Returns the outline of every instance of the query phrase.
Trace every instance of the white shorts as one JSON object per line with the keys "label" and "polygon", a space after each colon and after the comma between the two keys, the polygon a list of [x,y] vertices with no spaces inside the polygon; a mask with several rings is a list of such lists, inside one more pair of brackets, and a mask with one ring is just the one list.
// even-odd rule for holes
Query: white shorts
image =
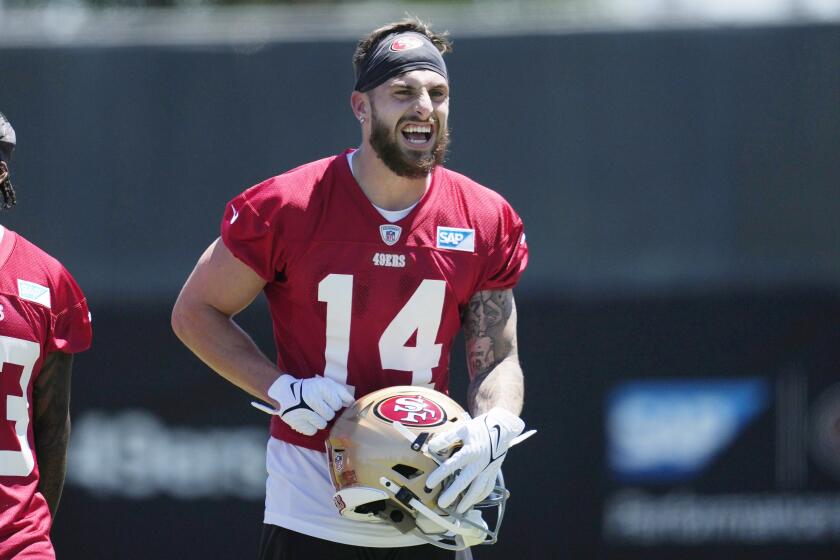
{"label": "white shorts", "polygon": [[330,478],[326,453],[299,447],[271,437],[267,445],[266,464],[268,475],[266,486],[266,496],[264,522],[314,537],[349,545],[388,548],[428,544],[414,535],[401,533],[390,525],[357,521],[341,517],[333,503],[334,488]]}

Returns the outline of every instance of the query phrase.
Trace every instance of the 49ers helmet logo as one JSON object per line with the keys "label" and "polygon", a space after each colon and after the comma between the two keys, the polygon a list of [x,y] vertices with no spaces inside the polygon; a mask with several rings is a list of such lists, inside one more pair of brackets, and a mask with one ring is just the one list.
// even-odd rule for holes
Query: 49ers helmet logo
{"label": "49ers helmet logo", "polygon": [[444,409],[434,401],[420,395],[405,394],[390,397],[381,401],[375,406],[374,411],[377,417],[387,422],[397,422],[410,427],[432,427],[442,424],[447,421],[447,415]]}
{"label": "49ers helmet logo", "polygon": [[418,37],[410,35],[403,35],[394,39],[391,43],[389,49],[394,52],[399,52],[414,49],[423,46],[423,41]]}

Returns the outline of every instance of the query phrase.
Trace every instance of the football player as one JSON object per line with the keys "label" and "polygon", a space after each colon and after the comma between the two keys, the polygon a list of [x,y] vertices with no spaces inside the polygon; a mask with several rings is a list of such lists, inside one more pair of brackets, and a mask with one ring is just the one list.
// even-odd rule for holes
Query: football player
{"label": "football player", "polygon": [[[91,324],[85,297],[68,271],[55,259],[15,232],[0,226],[0,397],[0,558],[41,560],[55,558],[50,532],[64,484],[70,424],[69,412],[71,371],[74,353],[87,349],[91,342]],[[3,208],[9,208],[17,202],[11,181],[9,164],[16,142],[15,134],[8,120],[0,113],[0,185]]]}
{"label": "football player", "polygon": [[[447,149],[450,85],[443,55],[452,49],[449,40],[412,18],[379,28],[359,42],[353,57],[357,80],[349,102],[362,134],[359,147],[299,167],[258,184],[232,199],[224,212],[220,237],[204,252],[181,291],[172,314],[172,328],[185,345],[224,378],[271,405],[271,436],[267,448],[267,489],[261,559],[313,558],[453,558],[454,553],[390,526],[367,523],[340,516],[333,505],[333,489],[324,452],[330,423],[338,411],[373,391],[396,385],[416,385],[448,392],[450,347],[459,329],[464,328],[470,379],[468,403],[473,419],[428,441],[432,452],[443,451],[460,442],[462,447],[427,477],[428,485],[446,484],[437,505],[462,514],[490,493],[510,442],[522,432],[523,376],[517,357],[516,312],[512,291],[528,261],[522,220],[500,195],[442,166]],[[268,299],[278,360],[273,364],[232,319],[262,291]]]}

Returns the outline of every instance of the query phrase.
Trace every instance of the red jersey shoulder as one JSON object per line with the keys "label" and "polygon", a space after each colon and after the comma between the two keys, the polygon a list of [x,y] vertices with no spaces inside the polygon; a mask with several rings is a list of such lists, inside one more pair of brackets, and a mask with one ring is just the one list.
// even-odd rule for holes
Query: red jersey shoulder
{"label": "red jersey shoulder", "polygon": [[336,162],[337,156],[333,156],[308,163],[266,180],[244,191],[241,196],[242,200],[258,216],[270,223],[277,218],[277,214],[285,210],[298,211],[306,210],[319,199],[320,191],[319,187],[323,185],[325,176],[330,172],[331,168]]}
{"label": "red jersey shoulder", "polygon": [[[63,265],[55,258],[42,249],[19,234],[6,230],[5,235],[14,235],[14,245],[3,269],[4,283],[10,283],[9,288],[16,290],[25,290],[20,286],[26,286],[26,282],[43,285],[50,288],[51,292],[57,296],[62,292],[62,285],[70,275]],[[47,307],[55,307],[51,304]],[[61,311],[60,307],[55,311]]]}
{"label": "red jersey shoulder", "polygon": [[322,214],[321,209],[327,204],[330,188],[336,181],[340,156],[331,156],[296,168],[251,187],[231,200],[226,207],[221,227],[221,236],[224,243],[233,254],[267,281],[272,281],[289,256],[287,247],[295,241],[309,239],[318,225]]}
{"label": "red jersey shoulder", "polygon": [[11,236],[3,240],[13,242],[10,252],[2,268],[0,283],[4,292],[29,305],[37,305],[49,310],[51,335],[47,345],[47,351],[62,351],[72,353],[83,351],[90,346],[92,336],[89,313],[85,296],[71,274],[59,261],[37,246],[14,232],[6,230],[4,236]]}
{"label": "red jersey shoulder", "polygon": [[441,224],[453,227],[467,227],[475,230],[476,253],[481,254],[492,253],[512,235],[520,236],[523,229],[522,220],[503,196],[489,188],[480,184],[466,176],[448,169],[442,169],[445,180],[441,182],[444,189],[441,205],[445,208],[458,208],[461,220],[466,221],[469,226],[459,226],[455,223]]}
{"label": "red jersey shoulder", "polygon": [[441,168],[441,169],[449,184],[460,191],[463,195],[468,198],[471,204],[477,205],[483,208],[494,208],[498,209],[509,205],[502,195],[491,189],[462,174],[447,168]]}

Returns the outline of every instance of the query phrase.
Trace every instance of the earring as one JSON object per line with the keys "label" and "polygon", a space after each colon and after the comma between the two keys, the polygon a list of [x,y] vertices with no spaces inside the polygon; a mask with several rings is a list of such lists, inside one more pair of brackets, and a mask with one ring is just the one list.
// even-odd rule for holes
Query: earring
{"label": "earring", "polygon": [[365,118],[364,115],[360,115],[358,118],[360,123],[364,124],[363,123],[365,122]]}

